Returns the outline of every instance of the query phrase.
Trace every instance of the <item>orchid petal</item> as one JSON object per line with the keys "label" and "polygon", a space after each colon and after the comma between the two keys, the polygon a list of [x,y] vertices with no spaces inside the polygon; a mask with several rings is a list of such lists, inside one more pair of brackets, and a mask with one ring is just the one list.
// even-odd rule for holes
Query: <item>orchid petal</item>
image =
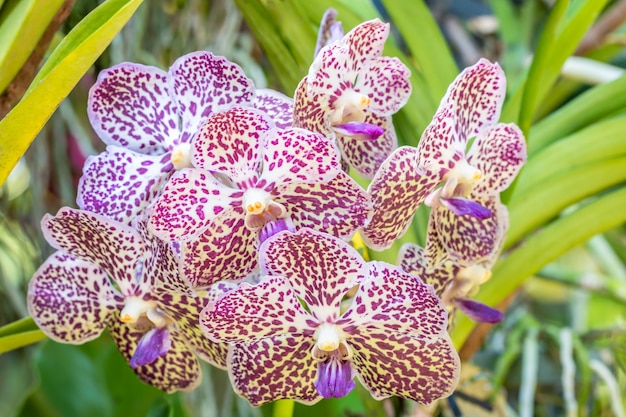
{"label": "orchid petal", "polygon": [[502,312],[477,301],[469,299],[454,299],[456,306],[471,319],[476,322],[493,324],[498,323],[503,320],[504,316]]}
{"label": "orchid petal", "polygon": [[436,339],[446,332],[448,314],[444,304],[435,294],[431,286],[426,285],[418,278],[403,271],[398,267],[380,262],[369,262],[369,277],[362,282],[349,308],[342,317],[341,322],[347,322],[345,332],[352,333],[352,327],[356,328],[355,332],[359,332],[361,328],[386,330],[423,339]]}
{"label": "orchid petal", "polygon": [[129,150],[115,146],[109,146],[106,151],[98,155],[88,157],[85,163],[78,188],[77,204],[82,209],[103,215],[119,222],[128,223],[142,212],[145,208],[158,194],[173,167],[169,161],[169,153],[162,156],[154,156],[139,154]]}
{"label": "orchid petal", "polygon": [[205,289],[221,280],[228,280],[241,281],[258,266],[256,244],[258,233],[252,231],[246,227],[243,212],[237,209],[230,212],[225,212],[216,217],[205,232],[193,240],[183,243],[182,273],[195,289]]}
{"label": "orchid petal", "polygon": [[450,109],[444,108],[436,114],[431,122],[423,132],[417,147],[417,164],[422,169],[429,169],[437,172],[442,177],[447,172],[455,167],[461,160],[465,160],[465,151],[466,143],[459,138],[459,133],[455,124],[456,122]]}
{"label": "orchid petal", "polygon": [[359,73],[361,77],[357,82],[356,89],[359,92],[368,96],[371,101],[368,107],[371,111],[381,116],[388,116],[397,112],[407,103],[411,93],[411,85],[409,80],[411,73],[407,66],[402,63],[397,57],[379,57],[366,63]]}
{"label": "orchid petal", "polygon": [[[196,356],[176,330],[170,328],[170,346],[167,353],[156,358],[153,362],[133,368],[134,371],[141,380],[165,392],[170,393],[177,391],[191,391],[199,385],[201,377],[199,363]],[[124,358],[130,363],[139,342],[148,329],[134,328],[113,318],[109,323],[109,331]]]}
{"label": "orchid petal", "polygon": [[382,53],[385,42],[389,34],[390,29],[390,25],[377,19],[375,19],[361,23],[344,36],[343,44],[347,46],[350,51],[350,68],[356,72],[362,67],[371,59],[379,57]]}
{"label": "orchid petal", "polygon": [[341,22],[336,21],[337,11],[331,8],[328,8],[322,17],[318,32],[314,57],[318,55],[320,51],[323,47],[343,38],[344,34],[341,24]]}
{"label": "orchid petal", "polygon": [[[490,218],[480,219],[470,216],[458,216],[446,208],[442,207],[433,208],[427,229],[435,229],[428,235],[426,251],[429,257],[434,253],[441,253],[441,249],[436,249],[439,244],[450,258],[462,266],[486,262],[489,266],[493,264],[503,242],[504,233],[508,226],[508,210],[500,203],[498,195],[483,198],[476,200],[478,196],[470,195],[470,198],[475,199],[478,203],[487,208],[494,214]],[[434,248],[429,247],[434,244]]]}
{"label": "orchid petal", "polygon": [[149,229],[160,238],[168,241],[192,239],[202,233],[208,228],[215,217],[225,212],[231,212],[235,206],[240,205],[243,192],[227,187],[216,179],[207,171],[200,169],[184,169],[173,174],[165,188],[151,209]]}
{"label": "orchid petal", "polygon": [[474,186],[474,193],[481,195],[488,195],[504,191],[513,181],[527,159],[525,139],[520,129],[515,124],[498,124],[485,130],[478,135],[468,154],[468,161],[484,175]]}
{"label": "orchid petal", "polygon": [[162,154],[168,151],[171,144],[178,138],[179,130],[176,104],[171,99],[167,73],[157,68],[131,63],[122,63],[101,72],[96,83],[89,92],[88,113],[93,128],[104,143],[123,147],[130,150],[149,155]]}
{"label": "orchid petal", "polygon": [[370,392],[375,399],[379,400],[392,396],[415,400],[419,403],[428,406],[438,399],[448,397],[454,390],[459,379],[460,363],[458,355],[448,336],[431,340],[417,339],[379,329],[368,329],[350,340],[354,355],[352,360],[357,370],[357,378]]}
{"label": "orchid petal", "polygon": [[457,136],[454,139],[465,145],[468,140],[477,135],[483,128],[494,124],[499,118],[506,91],[506,81],[504,73],[497,63],[492,63],[482,57],[475,65],[467,68],[460,73],[449,87],[439,107],[437,114],[445,109],[449,110],[454,117]]}
{"label": "orchid petal", "polygon": [[[339,155],[333,143],[326,140],[323,136],[303,129],[293,128],[284,130],[273,130],[266,135],[263,144],[263,172],[260,178],[268,183],[280,184],[295,183],[312,183],[327,182],[336,176],[340,170]],[[257,186],[262,187],[262,181]]]}
{"label": "orchid petal", "polygon": [[494,214],[489,209],[476,202],[466,198],[458,197],[453,197],[451,198],[441,198],[440,201],[446,208],[458,216],[470,216],[482,220],[489,218]]}
{"label": "orchid petal", "polygon": [[247,188],[257,181],[257,171],[260,161],[259,148],[266,131],[273,127],[273,123],[268,116],[261,112],[251,108],[233,107],[226,111],[214,114],[202,126],[192,145],[192,162],[195,167],[224,174],[235,184],[240,188]]}
{"label": "orchid petal", "polygon": [[344,241],[327,234],[305,228],[293,233],[282,233],[265,242],[259,249],[261,269],[269,275],[278,275],[286,277],[296,293],[308,306],[312,315],[321,322],[332,321],[339,317],[341,300],[348,290],[359,283],[365,278],[366,270],[366,265],[359,253]]}
{"label": "orchid petal", "polygon": [[199,51],[185,55],[177,59],[169,70],[173,89],[182,121],[182,136],[179,142],[190,142],[203,121],[211,114],[234,105],[250,105],[254,98],[254,86],[253,81],[246,77],[240,66],[227,60],[226,58],[203,51]]}
{"label": "orchid petal", "polygon": [[242,283],[238,288],[228,292],[213,302],[209,303],[200,315],[200,326],[208,338],[216,342],[251,342],[274,335],[297,333],[313,334],[313,327],[318,324],[303,308],[289,282],[284,277],[274,276],[264,278],[261,282],[253,286],[247,283]]}
{"label": "orchid petal", "polygon": [[[342,94],[345,90],[353,88],[353,81],[356,77],[359,66],[350,65],[350,55],[353,51],[341,43],[334,43],[322,49],[315,59],[310,67],[307,77],[305,94],[312,96],[321,103],[323,107],[332,107],[335,102]],[[298,99],[296,99],[295,113],[299,112]],[[351,80],[350,82],[342,83],[345,80]]]}
{"label": "orchid petal", "polygon": [[391,246],[394,241],[406,231],[414,214],[425,198],[437,185],[441,181],[438,173],[428,170],[421,173],[416,168],[417,150],[411,147],[401,147],[392,153],[381,166],[368,188],[368,192],[372,197],[374,211],[371,222],[361,229],[362,237],[369,247],[375,250],[382,250]]}
{"label": "orchid petal", "polygon": [[114,221],[100,215],[66,207],[60,209],[54,217],[47,213],[42,220],[42,229],[44,236],[53,247],[95,264],[101,268],[115,281],[124,295],[132,295],[136,290],[135,269],[145,249],[144,241],[139,234],[129,226]]}
{"label": "orchid petal", "polygon": [[368,223],[371,213],[371,205],[370,198],[365,191],[351,178],[343,172],[339,172],[336,177],[327,183],[307,184],[288,184],[277,189],[275,201],[284,205],[296,228],[308,227],[347,240],[354,234],[357,228]]}
{"label": "orchid petal", "polygon": [[335,135],[330,126],[330,117],[331,109],[327,101],[320,100],[317,95],[307,93],[308,84],[308,80],[306,76],[298,85],[295,92],[295,97],[293,119],[293,126],[319,133],[327,137]]}
{"label": "orchid petal", "polygon": [[47,259],[35,273],[29,284],[27,301],[29,313],[39,327],[49,337],[58,342],[76,344],[80,344],[98,337],[106,326],[108,317],[113,316],[118,305],[115,292],[105,272],[93,264],[76,258],[66,253],[56,252]]}
{"label": "orchid petal", "polygon": [[446,287],[456,276],[460,268],[454,262],[446,261],[429,265],[424,248],[411,243],[406,243],[399,249],[398,260],[398,264],[402,270],[417,276],[425,283],[433,286],[436,295],[441,296]]}
{"label": "orchid petal", "polygon": [[375,140],[362,140],[358,137],[354,137],[341,135],[337,135],[337,141],[342,151],[343,157],[347,160],[348,164],[356,170],[359,174],[368,179],[372,179],[384,161],[397,147],[397,138],[391,117],[380,117],[368,112],[365,119],[365,123],[374,124],[380,127],[384,131],[383,135]]}
{"label": "orchid petal", "polygon": [[265,338],[248,343],[234,344],[229,351],[229,373],[230,379],[237,394],[245,398],[254,406],[259,406],[280,399],[292,399],[300,403],[311,405],[317,402],[322,398],[317,391],[314,384],[317,372],[317,364],[311,356],[310,352],[314,345],[312,338],[298,334],[286,334],[277,336]]}
{"label": "orchid petal", "polygon": [[253,104],[255,108],[267,114],[274,123],[277,128],[284,129],[291,127],[293,124],[293,116],[294,100],[281,93],[271,89],[256,89],[256,98]]}

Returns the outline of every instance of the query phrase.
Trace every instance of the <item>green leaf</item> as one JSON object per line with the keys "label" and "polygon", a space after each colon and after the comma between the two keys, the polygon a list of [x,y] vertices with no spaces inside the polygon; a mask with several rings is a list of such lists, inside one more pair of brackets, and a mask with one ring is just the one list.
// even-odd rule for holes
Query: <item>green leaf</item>
{"label": "green leaf", "polygon": [[[492,279],[482,286],[477,296],[476,300],[491,306],[497,306],[507,297],[511,294],[529,277],[540,270],[543,266],[556,259],[570,249],[584,242],[596,234],[603,232],[626,222],[626,210],[624,210],[624,201],[626,201],[626,187],[622,187],[596,198],[572,212],[559,218],[544,227],[526,240],[495,266]],[[465,316],[459,315],[451,335],[456,348],[461,348],[475,325]]]}
{"label": "green leaf", "polygon": [[55,50],[40,72],[22,100],[0,123],[0,185],[4,182],[12,169],[58,106],[134,13],[143,0],[107,0],[81,21],[65,38]]}
{"label": "green leaf", "polygon": [[423,0],[408,1],[398,0],[383,0],[383,4],[399,30],[409,49],[424,79],[428,82],[430,98],[434,103],[438,103],[445,93],[449,85],[458,74],[458,70],[449,48],[443,37],[435,20]]}
{"label": "green leaf", "polygon": [[546,96],[554,84],[559,75],[561,67],[567,58],[572,54],[582,38],[606,4],[608,0],[601,0],[572,3],[566,0],[557,0],[539,40],[524,89],[520,118],[520,127],[527,137],[538,106]]}
{"label": "green leaf", "polygon": [[38,328],[31,317],[26,317],[13,322],[8,324],[4,326],[0,327],[0,337],[11,335],[22,332],[34,330],[37,330]]}
{"label": "green leaf", "polygon": [[0,11],[0,92],[4,91],[9,84],[18,73],[35,48],[44,32],[65,0],[47,0],[45,7],[41,7],[41,3],[36,0],[9,0]]}

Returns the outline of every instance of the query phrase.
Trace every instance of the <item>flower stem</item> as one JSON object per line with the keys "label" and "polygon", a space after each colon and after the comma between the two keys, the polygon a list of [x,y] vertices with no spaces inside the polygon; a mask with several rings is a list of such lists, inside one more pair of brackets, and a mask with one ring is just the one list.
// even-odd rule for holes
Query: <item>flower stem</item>
{"label": "flower stem", "polygon": [[273,417],[293,417],[294,406],[295,404],[293,400],[279,400],[274,404],[273,411]]}

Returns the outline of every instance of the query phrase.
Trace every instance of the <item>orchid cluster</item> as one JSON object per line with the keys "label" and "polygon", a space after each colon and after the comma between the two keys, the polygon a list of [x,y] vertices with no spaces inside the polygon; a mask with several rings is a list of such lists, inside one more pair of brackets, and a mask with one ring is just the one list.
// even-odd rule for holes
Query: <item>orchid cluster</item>
{"label": "orchid cluster", "polygon": [[[470,300],[498,257],[507,223],[507,213],[498,196],[509,185],[525,161],[525,142],[517,126],[497,123],[505,91],[505,78],[499,66],[483,60],[462,72],[452,84],[417,147],[398,147],[391,116],[406,103],[411,93],[410,70],[396,58],[381,56],[390,26],[377,19],[361,24],[345,35],[331,11],[324,18],[313,63],[292,98],[271,90],[257,88],[236,64],[207,52],[194,52],[178,59],[168,71],[126,62],[102,72],[89,94],[88,114],[93,128],[108,148],[102,153],[87,159],[79,185],[77,209],[63,208],[42,220],[43,234],[57,251],[38,270],[30,283],[28,301],[31,316],[48,336],[58,342],[80,344],[98,337],[107,326],[122,354],[142,380],[166,392],[195,389],[201,378],[198,358],[227,371],[235,391],[256,406],[287,397],[306,404],[347,395],[356,386],[355,377],[377,399],[397,396],[429,404],[452,393],[459,377],[459,358],[447,332],[449,313],[456,306],[477,320],[495,322],[501,313]],[[406,231],[416,210],[424,204],[431,207],[426,246],[404,245],[397,266],[365,259],[350,243],[357,232],[372,250],[386,249]],[[366,191],[349,176],[349,171],[373,180]]]}

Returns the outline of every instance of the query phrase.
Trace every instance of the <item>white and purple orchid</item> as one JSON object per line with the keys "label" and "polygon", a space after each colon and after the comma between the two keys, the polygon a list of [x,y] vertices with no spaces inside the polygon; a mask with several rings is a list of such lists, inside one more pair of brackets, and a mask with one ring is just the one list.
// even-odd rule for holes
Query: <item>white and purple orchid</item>
{"label": "white and purple orchid", "polygon": [[[294,125],[321,133],[330,138],[335,138],[345,161],[365,178],[372,178],[383,161],[398,145],[391,118],[408,100],[411,90],[409,69],[396,58],[380,56],[389,33],[389,25],[376,19],[359,25],[342,38],[321,48],[307,75],[300,83],[296,90],[294,108]],[[337,27],[331,24],[332,34],[323,32],[319,44],[326,43],[327,37],[337,35]]]}
{"label": "white and purple orchid", "polygon": [[[257,285],[244,284],[211,302],[201,314],[201,326],[211,340],[231,343],[228,358],[229,375],[237,392],[256,406],[282,398],[290,398],[310,405],[320,399],[347,395],[355,387],[354,376],[379,400],[394,395],[428,404],[451,393],[458,379],[459,359],[446,331],[447,313],[444,305],[429,286],[394,266],[378,262],[366,263],[354,248],[337,238],[308,229],[301,229],[295,233],[282,232],[265,241],[260,249],[261,269],[268,275]],[[342,313],[341,308],[344,295],[355,286],[359,288],[346,311]]]}
{"label": "white and purple orchid", "polygon": [[107,146],[107,151],[87,159],[79,186],[77,202],[79,207],[129,224],[157,195],[170,174],[179,169],[190,166],[190,143],[200,126],[211,114],[234,105],[250,106],[262,109],[275,119],[279,126],[292,125],[292,100],[281,94],[267,89],[255,90],[252,80],[248,79],[240,67],[224,58],[207,52],[195,52],[179,58],[167,72],[154,67],[131,63],[122,63],[100,73],[97,82],[90,90],[88,112],[91,123],[97,134]]}
{"label": "white and purple orchid", "polygon": [[42,228],[49,243],[58,250],[37,271],[29,284],[28,303],[29,312],[37,324],[51,339],[64,343],[80,344],[97,338],[107,326],[122,354],[142,380],[164,391],[192,390],[199,384],[201,375],[197,356],[221,368],[225,367],[226,345],[211,342],[203,336],[197,323],[199,313],[209,300],[206,296],[195,295],[178,274],[178,261],[169,246],[146,233],[145,222],[137,222],[138,229],[89,212],[63,207],[55,217],[48,215],[42,220]]}
{"label": "white and purple orchid", "polygon": [[[373,220],[361,231],[365,241],[371,247],[377,249],[387,248],[406,231],[416,210],[426,201],[437,208],[444,206],[446,210],[434,214],[433,227],[446,228],[447,238],[456,239],[459,234],[444,220],[454,217],[457,222],[468,222],[467,230],[480,221],[486,221],[492,241],[497,240],[493,231],[505,229],[501,226],[491,227],[502,220],[501,211],[493,204],[494,196],[508,186],[525,161],[525,143],[520,130],[514,124],[497,124],[505,92],[505,78],[500,66],[482,58],[477,64],[464,70],[450,86],[429,126],[425,129],[417,148],[403,147],[395,151],[382,165],[368,189],[374,205]],[[475,140],[469,152],[465,151],[471,140]],[[443,187],[436,188],[443,181]]]}
{"label": "white and purple orchid", "polygon": [[287,228],[291,223],[295,228],[310,227],[346,239],[369,220],[370,206],[368,194],[341,170],[339,157],[333,144],[318,134],[297,128],[277,129],[267,114],[248,108],[234,107],[209,118],[192,142],[191,157],[193,168],[184,169],[174,174],[151,210],[150,228],[157,236],[168,241],[183,241],[183,271],[194,287],[205,288],[220,280],[241,280],[258,265],[257,254],[259,236],[264,228]]}

